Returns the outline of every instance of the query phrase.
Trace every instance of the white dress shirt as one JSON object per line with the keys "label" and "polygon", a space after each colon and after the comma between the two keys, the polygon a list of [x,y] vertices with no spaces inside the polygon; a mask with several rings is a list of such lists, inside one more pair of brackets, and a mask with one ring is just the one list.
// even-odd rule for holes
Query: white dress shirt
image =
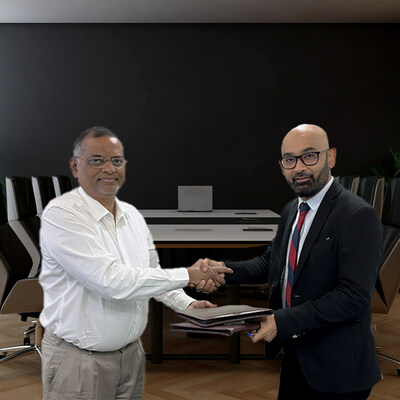
{"label": "white dress shirt", "polygon": [[80,187],[52,200],[45,209],[41,218],[40,243],[42,255],[42,261],[39,279],[44,291],[44,307],[40,317],[41,324],[51,333],[81,348],[96,351],[112,351],[117,350],[138,339],[146,328],[148,309],[148,300],[153,297],[176,310],[185,308],[195,300],[186,295],[182,288],[188,285],[189,277],[186,268],[162,269],[158,262],[158,258],[151,234],[142,216],[134,206],[116,199],[116,218],[102,205],[96,200],[92,198]]}
{"label": "white dress shirt", "polygon": [[[302,248],[315,216],[322,201],[325,195],[331,186],[333,182],[334,178],[332,176],[331,178],[321,191],[306,201],[302,200],[299,196],[298,201],[298,210],[302,202],[305,202],[309,205],[310,209],[306,215],[302,228],[300,232],[299,245],[297,255],[297,261],[299,260]],[[286,266],[283,280],[282,285],[282,301],[283,307],[285,307],[286,301],[286,294],[287,278],[289,265],[288,265],[290,246],[293,234],[298,221],[299,215],[299,210],[294,222],[292,228],[288,243],[286,259]]]}

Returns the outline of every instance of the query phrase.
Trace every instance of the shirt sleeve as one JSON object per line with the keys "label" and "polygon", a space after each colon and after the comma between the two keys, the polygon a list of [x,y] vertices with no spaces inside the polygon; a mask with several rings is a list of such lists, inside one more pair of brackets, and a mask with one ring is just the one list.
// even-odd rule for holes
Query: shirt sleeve
{"label": "shirt sleeve", "polygon": [[128,263],[122,263],[119,258],[105,249],[100,236],[91,222],[82,217],[82,215],[58,206],[52,206],[42,215],[41,226],[41,241],[42,253],[46,255],[46,263],[56,268],[61,268],[87,289],[106,299],[118,301],[143,300],[180,288],[184,287],[188,284],[189,278],[186,268],[163,269],[159,267],[141,268],[137,265],[132,265]]}
{"label": "shirt sleeve", "polygon": [[155,297],[156,300],[163,302],[167,306],[171,308],[175,311],[183,310],[187,308],[192,302],[196,301],[195,299],[189,296],[185,293],[183,289],[177,289]]}

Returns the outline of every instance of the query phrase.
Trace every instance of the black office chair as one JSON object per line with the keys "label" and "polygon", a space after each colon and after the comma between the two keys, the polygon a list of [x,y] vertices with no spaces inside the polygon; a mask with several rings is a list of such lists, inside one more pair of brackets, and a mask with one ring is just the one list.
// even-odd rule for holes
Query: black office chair
{"label": "black office chair", "polygon": [[339,183],[347,189],[356,194],[358,189],[360,178],[359,176],[341,176],[339,179]]}
{"label": "black office chair", "polygon": [[[22,321],[26,321],[28,317],[38,318],[39,314],[43,307],[43,292],[37,278],[28,278],[32,268],[32,260],[28,252],[13,230],[7,222],[5,206],[4,206],[2,193],[0,193],[0,306],[0,314],[20,314]],[[0,364],[22,354],[33,351],[35,351],[41,356],[40,349],[42,330],[39,321],[32,321],[32,324],[24,333],[23,345],[9,346],[0,349]],[[32,344],[30,334],[35,334],[35,340]]]}
{"label": "black office chair", "polygon": [[29,253],[32,259],[32,268],[29,277],[34,277],[39,273],[41,257],[39,243],[40,218],[37,216],[37,212],[31,180],[24,177],[6,177],[7,212],[8,222],[11,227],[14,231]]}
{"label": "black office chair", "polygon": [[384,195],[385,183],[383,177],[375,176],[368,177],[361,177],[358,189],[357,194],[361,197],[368,203],[374,207],[380,219],[381,219],[384,199]]}
{"label": "black office chair", "polygon": [[49,201],[55,197],[56,197],[52,178],[45,176],[32,176],[31,181],[32,179],[32,184],[35,201],[37,213],[39,215],[41,214]]}
{"label": "black office chair", "polygon": [[[375,291],[374,292],[371,307],[371,313],[388,314],[398,292],[400,287],[400,178],[392,180],[389,184],[385,198],[382,215],[383,238],[384,244],[382,260]],[[400,367],[400,360],[394,358],[380,353],[378,348],[378,356],[395,364]],[[400,368],[396,370],[400,376]]]}
{"label": "black office chair", "polygon": [[56,197],[57,196],[59,196],[64,193],[71,190],[72,188],[71,182],[69,176],[57,175],[56,176],[52,176],[53,183]]}

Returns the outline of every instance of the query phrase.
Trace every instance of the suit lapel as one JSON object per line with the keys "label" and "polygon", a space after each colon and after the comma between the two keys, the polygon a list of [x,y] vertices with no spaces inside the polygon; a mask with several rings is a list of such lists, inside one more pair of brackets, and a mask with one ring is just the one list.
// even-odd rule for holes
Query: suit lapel
{"label": "suit lapel", "polygon": [[311,249],[317,238],[335,202],[334,199],[339,193],[341,190],[340,186],[334,181],[331,187],[326,194],[321,203],[316,214],[306,238],[302,248],[296,271],[295,272],[293,284],[294,285],[298,276],[299,276]]}

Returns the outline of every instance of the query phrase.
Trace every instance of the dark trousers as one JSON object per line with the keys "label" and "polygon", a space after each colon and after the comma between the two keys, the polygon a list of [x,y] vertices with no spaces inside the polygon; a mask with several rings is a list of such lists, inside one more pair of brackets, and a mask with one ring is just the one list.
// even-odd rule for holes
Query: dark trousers
{"label": "dark trousers", "polygon": [[371,391],[371,389],[359,392],[347,393],[325,393],[317,392],[310,387],[306,381],[299,365],[295,350],[292,346],[286,346],[281,367],[280,386],[279,391],[278,400],[291,400],[296,399],[319,400],[363,400],[367,399]]}

